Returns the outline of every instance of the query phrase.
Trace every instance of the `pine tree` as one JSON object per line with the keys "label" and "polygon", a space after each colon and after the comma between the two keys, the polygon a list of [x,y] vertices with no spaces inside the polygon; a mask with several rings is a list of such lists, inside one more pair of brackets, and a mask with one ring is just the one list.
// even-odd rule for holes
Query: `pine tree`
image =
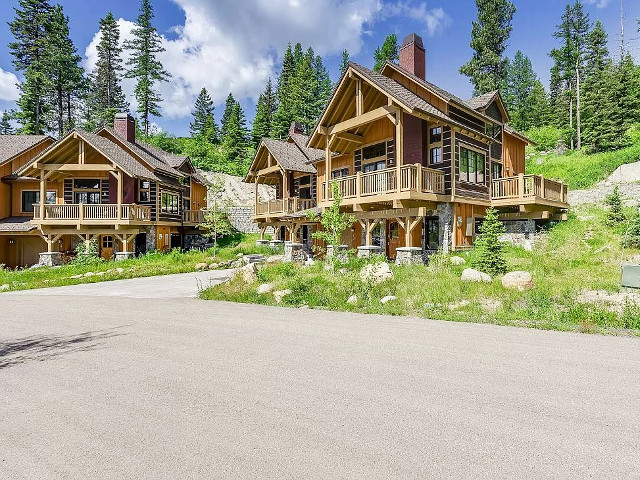
{"label": "pine tree", "polygon": [[276,109],[276,98],[271,79],[269,79],[265,90],[260,96],[257,105],[256,113],[252,128],[252,134],[251,134],[254,146],[258,145],[262,138],[268,137],[273,127],[274,117]]}
{"label": "pine tree", "polygon": [[350,57],[349,53],[345,48],[342,52],[342,54],[340,66],[340,76],[342,77],[348,66],[349,60],[350,62]]}
{"label": "pine tree", "polygon": [[13,58],[13,64],[16,70],[24,73],[24,80],[20,85],[21,94],[18,103],[17,118],[22,125],[21,132],[27,134],[42,134],[47,130],[46,121],[46,116],[49,109],[46,99],[50,87],[48,59],[50,47],[49,43],[50,15],[54,9],[47,0],[18,0],[19,8],[15,9],[15,19],[9,23],[10,30],[16,40],[8,45]]}
{"label": "pine tree", "polygon": [[625,247],[632,248],[640,248],[640,207],[637,207],[634,211],[632,218],[630,220],[622,242]]}
{"label": "pine tree", "polygon": [[505,85],[503,89],[504,99],[511,118],[511,122],[514,127],[519,130],[528,130],[532,125],[531,119],[532,99],[533,90],[537,79],[532,67],[531,60],[518,49],[512,61],[507,61]]}
{"label": "pine tree", "polygon": [[10,112],[5,110],[2,114],[2,116],[0,119],[0,135],[11,135],[15,133],[15,129],[11,125],[12,116]]}
{"label": "pine tree", "polygon": [[68,19],[60,5],[56,5],[53,10],[50,19],[49,39],[50,53],[48,60],[49,66],[49,77],[52,85],[51,100],[55,117],[54,123],[59,137],[61,137],[75,126],[76,110],[79,101],[85,91],[86,83],[84,77],[84,70],[80,65],[81,59],[70,37]]}
{"label": "pine tree", "polygon": [[88,95],[87,104],[89,123],[89,129],[94,129],[106,125],[112,125],[116,113],[127,111],[129,106],[121,86],[121,79],[124,74],[121,57],[122,49],[119,44],[120,34],[119,28],[115,18],[110,11],[100,22],[100,38],[97,48],[97,59],[95,67],[90,76],[90,90]]}
{"label": "pine tree", "polygon": [[607,46],[607,35],[601,22],[597,21],[591,31],[587,34],[586,45],[585,80],[583,86],[583,98],[584,134],[590,149],[599,150],[603,147],[602,135],[606,121],[602,116],[607,114],[606,110],[608,91],[606,91],[607,71],[609,60],[609,54]]}
{"label": "pine tree", "polygon": [[314,126],[331,96],[333,90],[333,86],[328,71],[324,65],[322,59],[319,55],[315,57],[314,66],[317,76],[317,90],[315,94],[315,110],[312,128]]}
{"label": "pine tree", "polygon": [[282,69],[278,79],[277,90],[277,107],[270,136],[276,138],[283,138],[286,136],[293,118],[293,83],[296,70],[296,64],[291,46],[289,43],[283,58]]}
{"label": "pine tree", "polygon": [[220,132],[223,137],[226,136],[228,129],[228,124],[234,108],[237,102],[230,92],[226,100],[225,107],[221,121],[221,128]]}
{"label": "pine tree", "polygon": [[141,0],[140,13],[135,27],[132,32],[134,36],[132,40],[125,42],[124,47],[132,52],[127,62],[130,68],[126,73],[127,78],[134,78],[137,82],[134,92],[138,105],[137,111],[141,116],[142,125],[144,134],[148,136],[151,116],[161,117],[160,104],[162,99],[153,86],[158,82],[168,81],[171,76],[163,67],[160,61],[156,59],[157,54],[166,51],[162,45],[162,40],[152,22],[154,15],[150,0]]}
{"label": "pine tree", "polygon": [[241,105],[236,101],[231,108],[225,125],[225,129],[222,135],[222,144],[223,148],[226,153],[228,162],[238,164],[242,164],[246,163],[249,144],[249,134],[246,127],[246,119]]}
{"label": "pine tree", "polygon": [[612,193],[608,195],[605,199],[605,203],[609,209],[607,213],[607,221],[606,219],[608,225],[615,226],[625,221],[626,219],[623,209],[622,200],[620,195],[618,186],[616,185]]}
{"label": "pine tree", "polygon": [[492,208],[487,208],[484,220],[479,228],[480,234],[475,243],[475,247],[477,254],[473,266],[479,270],[492,276],[500,275],[506,272],[507,268],[506,260],[504,256],[504,243],[499,239],[505,230],[504,226],[499,220],[497,211]]}
{"label": "pine tree", "polygon": [[550,121],[550,110],[549,99],[542,83],[538,80],[536,80],[530,95],[530,109],[528,117],[529,121],[528,129],[533,128],[539,128],[548,125]]}
{"label": "pine tree", "polygon": [[516,8],[509,0],[476,0],[478,15],[477,20],[472,23],[471,41],[470,45],[474,52],[471,60],[460,68],[460,73],[469,77],[474,87],[475,94],[480,95],[498,89],[504,80],[505,74],[506,61],[504,54],[512,29],[512,21]]}
{"label": "pine tree", "polygon": [[382,46],[376,48],[374,52],[374,71],[379,72],[387,61],[394,62],[398,60],[399,47],[396,34],[389,34],[385,39]]}
{"label": "pine tree", "polygon": [[203,87],[195,103],[193,114],[193,120],[190,125],[190,132],[192,137],[203,137],[213,144],[217,144],[219,140],[217,126],[214,117],[214,104],[205,87]]}

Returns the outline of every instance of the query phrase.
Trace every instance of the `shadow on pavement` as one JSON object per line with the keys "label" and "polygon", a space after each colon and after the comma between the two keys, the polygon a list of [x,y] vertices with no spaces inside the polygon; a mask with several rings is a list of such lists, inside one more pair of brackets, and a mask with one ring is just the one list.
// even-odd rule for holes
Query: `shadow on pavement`
{"label": "shadow on pavement", "polygon": [[56,358],[71,353],[93,350],[100,346],[107,339],[125,334],[115,331],[121,326],[115,328],[86,332],[70,335],[32,336],[19,339],[0,342],[0,369],[9,367],[31,361],[44,361]]}

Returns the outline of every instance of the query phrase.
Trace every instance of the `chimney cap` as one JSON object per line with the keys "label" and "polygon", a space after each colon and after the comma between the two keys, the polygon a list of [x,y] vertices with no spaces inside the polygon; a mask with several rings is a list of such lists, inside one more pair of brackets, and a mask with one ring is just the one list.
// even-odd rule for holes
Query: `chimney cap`
{"label": "chimney cap", "polygon": [[118,112],[117,114],[116,112],[115,118],[122,119],[126,119],[130,118],[133,119],[132,115],[126,112]]}
{"label": "chimney cap", "polygon": [[292,134],[304,134],[304,126],[299,122],[293,121],[290,126],[289,133]]}
{"label": "chimney cap", "polygon": [[418,47],[422,49],[424,49],[423,42],[422,38],[418,35],[415,33],[414,33],[407,35],[403,40],[402,47],[404,47],[409,45],[413,43],[414,44]]}

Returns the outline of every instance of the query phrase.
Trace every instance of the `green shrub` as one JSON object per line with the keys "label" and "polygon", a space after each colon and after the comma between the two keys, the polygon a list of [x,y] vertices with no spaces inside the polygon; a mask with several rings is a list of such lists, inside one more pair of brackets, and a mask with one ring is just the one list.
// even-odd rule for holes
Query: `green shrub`
{"label": "green shrub", "polygon": [[629,143],[636,145],[640,144],[640,123],[636,123],[627,129],[625,136]]}
{"label": "green shrub", "polygon": [[101,263],[104,261],[99,255],[99,250],[97,240],[94,238],[87,243],[82,242],[77,245],[75,249],[76,254],[74,258],[71,262],[74,265],[93,265]]}
{"label": "green shrub", "polygon": [[504,254],[504,245],[499,236],[505,233],[504,225],[499,221],[497,211],[490,207],[486,212],[485,218],[480,227],[480,235],[476,241],[475,247],[476,251],[476,255],[472,265],[479,270],[492,276],[499,275],[505,273],[507,269],[506,260]]}
{"label": "green shrub", "polygon": [[625,247],[636,248],[640,249],[640,207],[635,210],[633,216],[629,221],[629,225],[623,239],[623,244]]}
{"label": "green shrub", "polygon": [[616,185],[612,193],[608,195],[605,199],[605,203],[609,209],[607,215],[607,224],[611,226],[615,226],[626,220],[623,210],[622,200],[620,195],[618,186]]}
{"label": "green shrub", "polygon": [[554,126],[546,126],[540,127],[533,128],[526,132],[527,136],[537,144],[533,147],[535,151],[548,151],[552,150],[557,146],[558,142],[563,136],[563,132],[558,128]]}

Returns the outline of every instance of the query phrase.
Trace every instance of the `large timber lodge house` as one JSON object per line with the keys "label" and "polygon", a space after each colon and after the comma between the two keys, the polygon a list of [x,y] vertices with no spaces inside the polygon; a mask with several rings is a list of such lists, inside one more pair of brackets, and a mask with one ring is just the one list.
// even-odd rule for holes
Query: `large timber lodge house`
{"label": "large timber lodge house", "polygon": [[531,233],[542,223],[566,218],[567,189],[564,183],[525,173],[525,146],[532,142],[509,126],[509,115],[497,90],[465,101],[426,80],[425,49],[420,36],[412,34],[404,39],[399,55],[399,64],[387,62],[379,74],[352,62],[348,65],[314,130],[306,137],[294,123],[286,140],[264,139],[259,145],[245,182],[274,186],[276,200],[261,202],[256,194],[254,221],[263,229],[273,227],[279,239],[309,249],[313,247],[312,232],[320,226],[306,214],[310,208],[320,213],[332,203],[332,184],[336,182],[342,196],[342,208],[354,214],[358,222],[343,234],[343,243],[363,256],[375,252],[400,261],[419,261],[436,250],[453,251],[471,247],[479,225],[488,207],[496,208],[509,231]]}

